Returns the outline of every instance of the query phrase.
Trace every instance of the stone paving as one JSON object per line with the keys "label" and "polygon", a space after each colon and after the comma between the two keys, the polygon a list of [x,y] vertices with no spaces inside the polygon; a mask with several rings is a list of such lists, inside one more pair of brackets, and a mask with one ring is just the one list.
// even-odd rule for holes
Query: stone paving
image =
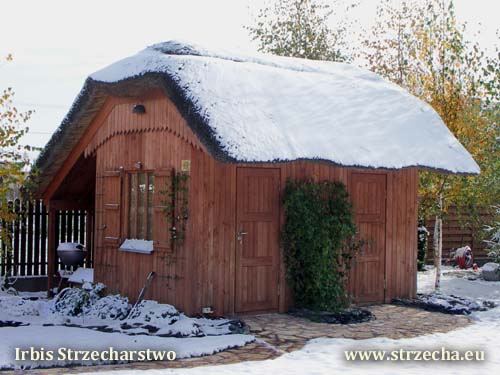
{"label": "stone paving", "polygon": [[74,374],[84,372],[93,372],[100,373],[105,371],[133,369],[140,370],[195,367],[199,366],[228,364],[246,361],[257,361],[276,358],[285,353],[301,349],[311,339],[321,337],[361,339],[366,339],[376,337],[387,337],[395,339],[414,337],[437,332],[447,332],[472,323],[469,318],[462,316],[457,316],[425,311],[407,307],[391,305],[379,305],[367,307],[377,318],[373,321],[356,324],[343,325],[319,323],[315,323],[305,319],[283,314],[268,314],[248,316],[243,317],[257,341],[240,348],[231,349],[209,356],[177,360],[172,362],[141,362],[126,364],[62,368],[41,369],[21,371],[0,371],[1,375],[21,374],[38,375],[51,375]]}
{"label": "stone paving", "polygon": [[319,323],[315,323],[305,319],[282,314],[271,314],[250,316],[244,319],[251,329],[252,334],[282,352],[289,352],[301,349],[310,339],[321,337],[357,339],[367,339],[377,337],[386,337],[394,339],[407,338],[438,332],[448,332],[462,326],[469,325],[471,321],[468,317],[451,315],[392,305],[378,305],[367,308],[374,314],[376,319],[369,322],[343,325]]}

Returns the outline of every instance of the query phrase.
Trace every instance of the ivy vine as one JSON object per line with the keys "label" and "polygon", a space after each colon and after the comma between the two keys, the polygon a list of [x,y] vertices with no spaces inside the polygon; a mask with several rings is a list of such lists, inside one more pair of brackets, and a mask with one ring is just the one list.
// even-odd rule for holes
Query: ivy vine
{"label": "ivy vine", "polygon": [[185,172],[177,172],[173,170],[165,190],[159,192],[166,197],[161,202],[163,207],[163,212],[168,221],[170,235],[171,245],[180,244],[185,240],[186,222],[189,217],[189,211],[188,206],[189,202],[188,198],[189,192],[188,187],[189,175]]}
{"label": "ivy vine", "polygon": [[285,222],[282,234],[282,242],[287,270],[287,278],[295,299],[295,305],[300,308],[305,308],[317,311],[328,311],[335,312],[347,307],[350,302],[346,282],[351,263],[357,251],[363,245],[363,241],[356,239],[357,230],[354,219],[353,211],[345,185],[339,182],[325,181],[317,183],[311,180],[299,181],[288,180],[284,196]]}

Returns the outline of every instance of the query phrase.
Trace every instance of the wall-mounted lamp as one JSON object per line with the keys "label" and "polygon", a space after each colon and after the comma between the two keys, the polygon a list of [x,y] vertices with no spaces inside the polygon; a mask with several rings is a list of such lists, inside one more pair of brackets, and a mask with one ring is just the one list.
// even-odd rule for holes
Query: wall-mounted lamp
{"label": "wall-mounted lamp", "polygon": [[145,106],[141,104],[138,104],[134,105],[132,112],[135,114],[145,114],[146,112]]}
{"label": "wall-mounted lamp", "polygon": [[142,169],[142,163],[141,161],[137,161],[135,164],[135,168],[138,169]]}

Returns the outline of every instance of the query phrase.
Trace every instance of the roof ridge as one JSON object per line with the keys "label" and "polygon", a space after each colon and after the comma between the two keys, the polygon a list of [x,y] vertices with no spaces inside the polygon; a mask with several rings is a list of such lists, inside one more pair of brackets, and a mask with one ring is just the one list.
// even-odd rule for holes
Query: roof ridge
{"label": "roof ridge", "polygon": [[176,40],[169,40],[169,41],[157,43],[149,46],[143,51],[154,51],[165,55],[180,56],[187,56],[211,58],[224,60],[239,63],[252,63],[264,66],[298,72],[325,74],[338,76],[340,72],[327,69],[341,66],[352,72],[356,71],[365,79],[377,81],[383,79],[372,72],[364,70],[357,66],[348,63],[323,60],[314,60],[303,58],[273,55],[258,52],[250,53],[235,53],[218,48],[209,49],[193,43]]}

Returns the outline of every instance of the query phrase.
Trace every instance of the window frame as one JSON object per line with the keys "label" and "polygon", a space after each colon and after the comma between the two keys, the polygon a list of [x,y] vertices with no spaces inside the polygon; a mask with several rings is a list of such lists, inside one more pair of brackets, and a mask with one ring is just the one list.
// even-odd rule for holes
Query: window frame
{"label": "window frame", "polygon": [[[156,182],[156,175],[154,170],[147,169],[142,170],[125,170],[124,174],[122,194],[123,213],[122,224],[122,231],[124,239],[138,239],[148,241],[155,241],[154,235],[155,217],[155,204]],[[138,198],[139,193],[137,189],[135,202],[136,208],[135,222],[136,230],[136,234],[132,236],[130,225],[131,217],[130,219],[131,190],[130,182],[132,175],[135,175],[138,180],[140,174],[144,175],[146,179],[146,184],[149,185],[149,176],[153,176],[153,196],[151,199],[151,208],[149,205],[149,199],[150,193],[149,188],[146,189],[145,200],[145,207],[146,213],[145,217],[146,221],[144,227],[144,231],[145,235],[144,238],[138,238],[137,234],[138,208],[139,203]],[[150,214],[148,210],[151,210],[151,221],[149,222],[148,218]],[[147,238],[149,232],[151,234],[151,238]]]}

